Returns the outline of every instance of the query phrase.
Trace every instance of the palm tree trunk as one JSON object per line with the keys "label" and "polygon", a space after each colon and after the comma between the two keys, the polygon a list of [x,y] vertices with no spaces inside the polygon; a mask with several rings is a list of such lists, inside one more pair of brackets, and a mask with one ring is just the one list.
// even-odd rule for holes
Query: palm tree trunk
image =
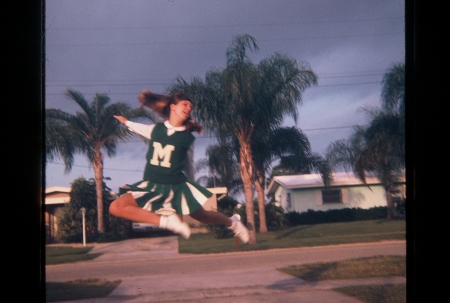
{"label": "palm tree trunk", "polygon": [[240,170],[241,176],[243,183],[244,189],[244,193],[246,205],[247,223],[247,227],[249,231],[249,244],[257,244],[256,234],[254,213],[253,196],[252,181],[251,176],[252,176],[251,153],[249,144],[246,142],[241,142],[240,153]]}
{"label": "palm tree trunk", "polygon": [[395,217],[395,213],[394,206],[392,201],[392,197],[391,188],[385,188],[386,192],[387,208],[387,217],[388,219],[392,219]]}
{"label": "palm tree trunk", "polygon": [[260,219],[259,232],[265,233],[268,232],[266,219],[265,208],[264,189],[261,185],[260,180],[254,183],[256,188],[258,201],[259,217]]}
{"label": "palm tree trunk", "polygon": [[104,224],[103,196],[103,157],[100,151],[96,151],[94,157],[93,166],[94,170],[96,187],[97,205],[98,225],[97,229],[99,233],[105,233]]}

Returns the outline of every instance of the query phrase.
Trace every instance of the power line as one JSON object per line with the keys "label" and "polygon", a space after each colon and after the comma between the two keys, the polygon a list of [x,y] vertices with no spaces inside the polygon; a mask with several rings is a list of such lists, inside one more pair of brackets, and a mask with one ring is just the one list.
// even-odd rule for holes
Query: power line
{"label": "power line", "polygon": [[[352,128],[356,126],[360,126],[361,125],[356,125],[354,126],[336,126],[330,127],[316,128],[312,128],[300,129],[303,131],[321,131],[326,130],[343,129],[347,129]],[[202,136],[200,136],[196,137],[196,140],[201,139],[214,139],[218,137],[214,135],[207,135],[209,136],[204,135]],[[123,143],[144,143],[144,141],[142,140],[129,140],[125,142]]]}
{"label": "power line", "polygon": [[[108,168],[105,167],[102,169],[107,170],[116,171],[133,172],[143,172],[143,170],[136,170],[126,169]],[[71,166],[73,167],[88,168],[92,168],[91,166],[81,165],[75,165],[75,164]],[[51,164],[60,165],[65,165],[64,163],[48,161],[47,163]]]}
{"label": "power line", "polygon": [[263,23],[247,23],[219,24],[197,25],[179,25],[181,26],[173,25],[162,26],[160,25],[145,26],[111,27],[77,27],[79,28],[71,27],[48,27],[46,31],[57,30],[67,30],[71,31],[84,30],[137,30],[160,29],[184,29],[189,28],[193,29],[206,28],[220,28],[243,27],[241,26],[249,27],[282,26],[301,25],[305,25],[309,24],[313,25],[322,24],[329,24],[361,22],[387,21],[392,20],[396,20],[403,21],[405,17],[397,17],[393,17],[373,18],[361,19],[361,18],[350,20],[335,20],[315,21],[285,22]]}
{"label": "power line", "polygon": [[[128,87],[141,86],[168,85],[172,82],[161,82],[157,83],[145,82],[123,84],[111,83],[113,84],[101,83],[97,83],[89,82],[91,83],[62,84],[46,84],[46,88],[69,87],[97,87],[101,86],[110,87]],[[343,74],[327,75],[321,76],[318,78],[327,79],[331,79],[355,77],[370,76],[380,76],[384,73],[372,73],[368,73],[356,74]],[[344,86],[361,85],[365,85],[380,84],[380,81],[368,81],[370,82],[347,83],[318,85],[311,88],[320,88],[333,87]],[[114,95],[131,96],[136,96],[136,92],[129,93],[125,92],[115,92]],[[47,96],[63,96],[63,93],[46,93]]]}
{"label": "power line", "polygon": [[[51,81],[47,81],[46,87],[63,87],[72,86],[83,87],[106,86],[119,87],[123,86],[125,87],[129,86],[148,85],[157,85],[162,84],[166,85],[170,84],[173,79],[160,79],[144,80],[140,79],[138,80],[125,80],[133,83],[126,83],[128,84],[120,83],[110,83],[103,81],[99,82],[95,82],[89,81],[85,83],[81,82],[73,84],[64,84],[56,83]],[[319,76],[319,79],[342,78],[356,77],[375,76],[380,76],[384,75],[385,71],[363,71],[360,73],[340,73],[324,74]],[[124,80],[113,80],[116,81],[126,81]]]}
{"label": "power line", "polygon": [[[317,131],[326,130],[339,129],[352,128],[355,126],[337,126],[333,127],[315,128],[306,129],[302,129],[302,131]],[[115,168],[109,168],[105,167],[102,169],[112,171],[134,172],[138,172],[142,173],[144,171],[142,170],[121,169]],[[197,139],[212,139],[217,137],[215,136],[204,136],[200,137],[195,138]],[[141,140],[130,140],[125,142],[126,143],[143,143],[143,141]],[[93,167],[82,165],[72,165],[72,167],[88,168],[92,168]],[[51,164],[60,165],[65,165],[64,163],[48,161],[47,163]]]}
{"label": "power line", "polygon": [[[47,43],[46,46],[50,46],[54,47],[58,46],[65,47],[83,47],[106,46],[127,46],[131,47],[138,46],[142,47],[143,46],[159,47],[162,45],[170,45],[203,44],[213,44],[224,43],[228,41],[222,40],[217,40],[215,41],[172,41],[174,42],[167,41],[154,43],[156,41],[132,43],[131,42],[115,43],[76,43],[78,44],[70,43]],[[404,36],[404,32],[397,33],[395,32],[390,32],[392,33],[374,34],[343,35],[325,36],[295,37],[284,38],[264,39],[258,39],[258,42],[275,42],[308,40],[329,39],[357,38],[369,38],[379,36],[387,36],[400,35]]]}
{"label": "power line", "polygon": [[[324,88],[331,87],[348,86],[363,85],[367,85],[380,84],[380,82],[360,82],[358,83],[346,83],[336,84],[320,85],[311,87],[311,89]],[[114,92],[113,94],[115,95],[124,96],[136,96],[139,94],[135,92],[129,93]],[[64,93],[46,93],[46,96],[65,96]],[[77,87],[77,85],[73,85],[69,87]]]}
{"label": "power line", "polygon": [[[149,81],[137,83],[123,84],[118,84],[98,83],[94,83],[93,85],[91,81],[89,84],[73,84],[72,86],[86,87],[99,86],[111,86],[116,87],[127,86],[150,85],[148,84],[157,85],[163,84],[164,85],[170,84],[170,80],[165,80],[165,82],[156,83],[156,82],[149,83]],[[70,85],[64,84],[52,84],[50,85],[46,84],[46,87],[66,87]]]}
{"label": "power line", "polygon": [[356,77],[375,76],[379,76],[384,75],[385,71],[379,71],[381,72],[376,72],[370,73],[370,72],[365,74],[361,73],[362,74],[357,73],[349,74],[336,74],[332,75],[332,74],[320,76],[319,78],[323,79],[338,78],[343,78]]}
{"label": "power line", "polygon": [[304,131],[311,131],[324,130],[341,129],[349,128],[353,128],[355,126],[339,126],[335,127],[331,127],[319,128],[303,129],[301,130]]}

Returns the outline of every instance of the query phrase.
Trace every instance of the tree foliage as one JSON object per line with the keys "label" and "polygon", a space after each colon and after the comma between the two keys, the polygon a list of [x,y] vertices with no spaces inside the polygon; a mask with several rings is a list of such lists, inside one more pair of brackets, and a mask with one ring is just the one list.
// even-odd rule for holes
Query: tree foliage
{"label": "tree foliage", "polygon": [[[180,77],[176,78],[176,82],[167,89],[171,91],[182,89],[196,101],[193,114],[207,129],[218,137],[219,143],[231,135],[239,143],[239,168],[244,190],[245,202],[247,210],[247,226],[250,232],[250,244],[256,243],[256,235],[253,200],[254,194],[254,186],[264,187],[264,183],[260,184],[254,183],[257,169],[253,160],[254,152],[251,145],[252,140],[256,132],[269,132],[274,129],[280,127],[285,117],[291,115],[296,122],[298,114],[297,105],[302,103],[302,91],[311,86],[317,84],[317,77],[306,62],[299,65],[296,60],[278,52],[264,59],[258,64],[254,64],[248,55],[248,51],[252,52],[259,49],[255,39],[249,35],[245,34],[234,37],[232,44],[226,51],[227,64],[224,69],[214,68],[207,72],[204,81],[199,77],[195,77],[189,82]],[[263,171],[258,174],[264,175]]]}
{"label": "tree foliage", "polygon": [[[241,205],[235,199],[229,196],[226,196],[218,201],[217,211],[223,213],[225,216],[230,217],[237,212],[238,208],[236,207]],[[230,229],[223,225],[210,223],[206,225],[207,229],[212,233],[215,238],[220,239],[230,238],[234,237],[234,233]]]}
{"label": "tree foliage", "polygon": [[105,230],[105,227],[102,215],[103,211],[103,168],[104,152],[107,156],[112,157],[116,155],[117,145],[120,142],[124,142],[135,135],[116,121],[113,115],[121,115],[131,120],[146,119],[155,120],[153,114],[140,108],[133,109],[125,103],[120,102],[109,104],[110,100],[106,94],[96,94],[92,102],[89,104],[81,94],[73,90],[68,89],[65,94],[80,107],[81,111],[71,114],[58,109],[47,109],[45,113],[46,117],[45,126],[46,134],[45,138],[46,146],[46,160],[53,160],[59,157],[62,158],[65,164],[65,172],[71,171],[75,154],[81,154],[86,156],[89,162],[93,165],[96,188],[98,214],[97,223],[98,221],[97,231],[102,234]]}
{"label": "tree foliage", "polygon": [[232,142],[228,143],[213,144],[207,147],[206,152],[206,157],[201,159],[197,163],[196,168],[197,172],[207,170],[207,174],[199,177],[197,181],[207,187],[227,187],[228,195],[232,196],[241,192],[242,192],[242,181],[240,177],[237,154],[238,154],[238,148]]}
{"label": "tree foliage", "polygon": [[[96,195],[96,187],[93,179],[87,180],[83,178],[78,178],[72,182],[70,197],[70,201],[64,207],[60,208],[56,215],[58,222],[57,238],[66,243],[83,242],[82,208],[85,208],[86,241],[91,242],[98,241],[100,235],[97,230],[97,221],[98,217]],[[105,212],[103,216],[106,223],[106,229],[110,234],[114,234],[116,239],[125,237],[128,233],[131,225],[128,221],[111,217]],[[111,193],[110,189],[103,183],[103,203],[104,209],[108,209],[109,205],[115,198]]]}
{"label": "tree foliage", "polygon": [[[268,231],[273,231],[278,230],[286,226],[287,222],[285,218],[285,213],[282,207],[276,205],[275,201],[270,201],[264,206],[263,210],[267,219],[267,227]],[[260,226],[261,228],[259,217],[260,219],[260,211],[259,204],[256,198],[253,202],[254,203],[255,219],[256,228],[259,232]],[[247,216],[247,208],[241,207],[236,209],[236,213],[240,215],[242,219],[241,219],[245,224]]]}
{"label": "tree foliage", "polygon": [[387,208],[387,218],[393,218],[396,214],[394,205],[392,201],[392,195],[396,185],[404,175],[405,163],[405,86],[404,82],[405,66],[403,62],[392,65],[385,74],[382,81],[383,87],[382,92],[381,109],[366,109],[372,118],[366,127],[356,127],[351,139],[335,141],[327,147],[327,158],[334,168],[352,169],[355,175],[366,185],[366,174],[374,175],[380,180],[386,192]]}

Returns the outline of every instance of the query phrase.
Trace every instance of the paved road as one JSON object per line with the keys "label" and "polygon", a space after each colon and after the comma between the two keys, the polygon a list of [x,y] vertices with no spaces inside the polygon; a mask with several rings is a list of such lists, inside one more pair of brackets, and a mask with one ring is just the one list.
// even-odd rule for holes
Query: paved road
{"label": "paved road", "polygon": [[177,236],[171,237],[135,239],[114,243],[96,244],[91,253],[100,252],[104,254],[94,260],[69,264],[46,266],[46,281],[62,282],[78,279],[97,278],[111,280],[122,280],[121,284],[105,299],[85,300],[76,302],[129,302],[133,303],[156,302],[202,302],[209,303],[232,302],[281,302],[285,303],[296,302],[305,302],[355,303],[360,301],[331,290],[335,287],[346,285],[392,283],[405,283],[405,277],[396,277],[385,279],[364,279],[349,281],[329,281],[310,283],[279,272],[277,268],[295,264],[333,261],[379,255],[406,255],[406,241],[387,241],[383,242],[271,250],[263,251],[200,255],[177,254]]}

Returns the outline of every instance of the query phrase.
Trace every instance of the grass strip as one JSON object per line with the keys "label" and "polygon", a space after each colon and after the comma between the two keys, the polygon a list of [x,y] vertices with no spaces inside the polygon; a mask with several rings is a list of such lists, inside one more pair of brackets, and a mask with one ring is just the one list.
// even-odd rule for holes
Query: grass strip
{"label": "grass strip", "polygon": [[313,282],[325,280],[352,279],[378,277],[388,277],[399,276],[406,277],[406,256],[388,255],[383,255],[379,256],[345,260],[333,262],[304,264],[302,265],[292,265],[277,269],[280,271],[298,278],[308,281]]}
{"label": "grass strip", "polygon": [[374,285],[356,286],[352,286],[334,289],[343,294],[353,297],[357,298],[362,301],[368,303],[406,303],[407,295],[406,287],[406,283],[400,283],[402,284],[384,285]]}
{"label": "grass strip", "polygon": [[77,280],[66,282],[46,282],[46,302],[51,302],[71,300],[77,300],[93,298],[100,298],[107,297],[121,282],[121,280],[117,280],[112,282],[106,280],[94,279],[89,279],[85,280]]}
{"label": "grass strip", "polygon": [[303,225],[265,233],[257,233],[257,244],[236,246],[234,238],[222,239],[217,239],[211,234],[192,234],[189,240],[179,237],[179,252],[189,254],[202,254],[228,252],[262,250],[278,248],[287,248],[329,245],[359,243],[376,242],[384,240],[405,240],[406,234],[405,220],[370,220],[364,221],[334,223],[311,225]]}

